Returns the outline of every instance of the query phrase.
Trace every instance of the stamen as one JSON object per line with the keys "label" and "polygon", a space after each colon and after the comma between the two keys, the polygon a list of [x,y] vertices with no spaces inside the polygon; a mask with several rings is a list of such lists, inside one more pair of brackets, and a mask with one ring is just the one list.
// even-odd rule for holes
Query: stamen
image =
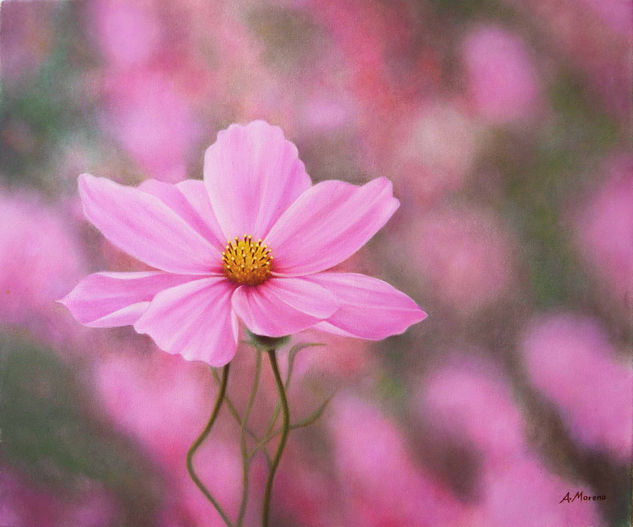
{"label": "stamen", "polygon": [[264,282],[271,276],[271,268],[273,257],[269,248],[263,243],[261,237],[257,242],[253,241],[252,236],[244,234],[242,238],[237,237],[232,241],[228,241],[225,249],[222,254],[223,268],[224,273],[227,278],[237,283],[254,286]]}

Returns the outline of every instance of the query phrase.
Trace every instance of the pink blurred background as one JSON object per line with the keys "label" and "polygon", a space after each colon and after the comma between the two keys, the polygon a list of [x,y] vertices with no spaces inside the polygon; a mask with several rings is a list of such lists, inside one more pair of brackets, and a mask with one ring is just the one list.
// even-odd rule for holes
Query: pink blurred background
{"label": "pink blurred background", "polygon": [[[227,0],[26,2],[5,0],[0,7],[0,258],[0,525],[13,527],[214,526],[223,524],[187,476],[184,460],[188,447],[206,422],[217,387],[207,366],[168,356],[130,328],[107,330],[83,329],[56,301],[92,270],[135,270],[139,265],[113,247],[82,217],[75,177],[85,171],[131,185],[152,177],[171,182],[202,176],[203,151],[228,124],[262,118],[281,127],[298,148],[313,181],[332,178],[361,183],[381,175],[390,178],[402,206],[391,221],[352,261],[349,267],[383,278],[411,295],[431,316],[404,334],[376,344],[306,332],[293,341],[326,343],[298,354],[290,397],[293,413],[300,418],[335,393],[320,422],[293,433],[276,482],[271,515],[275,526],[617,527],[630,525],[632,429],[633,157],[630,153],[631,3],[620,0],[393,0],[265,0]],[[201,476],[232,516],[240,505],[241,463],[236,426],[227,411],[197,457]],[[245,345],[238,351],[229,395],[241,409],[252,375],[255,351]],[[266,469],[263,457],[254,463],[246,525],[257,525]],[[263,426],[276,401],[272,376],[266,370],[253,426]],[[581,491],[593,500],[560,501]]]}

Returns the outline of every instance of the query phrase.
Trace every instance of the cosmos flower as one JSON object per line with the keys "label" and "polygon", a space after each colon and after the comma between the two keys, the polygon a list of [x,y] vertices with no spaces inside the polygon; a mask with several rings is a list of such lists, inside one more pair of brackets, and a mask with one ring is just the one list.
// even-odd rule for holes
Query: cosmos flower
{"label": "cosmos flower", "polygon": [[293,334],[312,327],[335,334],[375,340],[399,333],[427,316],[411,298],[381,280],[354,273],[326,272],[353,254],[385,224],[399,206],[388,180],[380,177],[360,187],[340,181],[323,181],[313,186],[295,146],[285,139],[281,129],[258,120],[245,126],[233,125],[218,134],[217,141],[205,152],[204,181],[188,180],[173,185],[150,179],[134,189],[83,173],[79,178],[79,190],[85,214],[108,240],[127,253],[157,270],[144,272],[99,272],[86,277],[62,301],[81,324],[94,327],[133,325],[137,332],[149,335],[161,349],[189,360],[202,360],[216,367],[229,363],[236,351],[240,319],[253,334],[275,337]]}

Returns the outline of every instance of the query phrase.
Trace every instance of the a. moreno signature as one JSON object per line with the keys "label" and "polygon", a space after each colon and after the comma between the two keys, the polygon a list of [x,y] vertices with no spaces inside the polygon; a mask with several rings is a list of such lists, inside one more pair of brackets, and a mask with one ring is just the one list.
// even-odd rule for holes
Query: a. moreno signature
{"label": "a. moreno signature", "polygon": [[606,501],[606,495],[592,495],[594,496],[585,495],[582,491],[578,491],[572,495],[572,492],[568,491],[559,503],[571,503],[577,501],[583,502],[596,501]]}

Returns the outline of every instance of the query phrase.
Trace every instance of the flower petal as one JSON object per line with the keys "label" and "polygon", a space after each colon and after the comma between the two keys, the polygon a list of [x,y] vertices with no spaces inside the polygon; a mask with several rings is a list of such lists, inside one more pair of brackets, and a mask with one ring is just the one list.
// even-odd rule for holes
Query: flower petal
{"label": "flower petal", "polygon": [[383,281],[362,274],[329,272],[312,275],[306,279],[322,286],[332,292],[341,303],[340,308],[323,323],[318,325],[317,328],[336,334],[372,340],[380,340],[393,335],[402,333],[411,325],[423,320],[427,315],[410,297]]}
{"label": "flower petal", "polygon": [[264,237],[281,214],[304,191],[311,186],[311,182],[294,144],[286,140],[281,129],[261,121],[254,121],[247,125],[232,125],[218,134],[217,141],[207,149],[205,156],[204,179],[214,211],[227,240],[247,234],[255,238]]}
{"label": "flower petal", "polygon": [[330,268],[348,258],[367,242],[388,220],[399,206],[399,201],[392,196],[392,184],[385,178],[377,178],[361,187],[338,181],[326,181],[316,184],[301,195],[279,219],[273,227],[266,240],[275,258],[273,271],[279,275],[294,276],[318,272]]}
{"label": "flower petal", "polygon": [[252,333],[276,338],[295,333],[311,327],[321,320],[326,319],[334,313],[338,307],[338,303],[335,297],[325,288],[315,283],[299,278],[272,278],[257,287],[241,286],[235,292],[232,299],[233,309]]}
{"label": "flower petal", "polygon": [[222,277],[210,277],[189,282],[163,291],[156,295],[148,308],[134,326],[137,332],[149,335],[161,349],[173,354],[178,354],[189,360],[201,360],[215,367],[223,366],[233,358],[236,350],[238,331],[237,321],[231,309],[231,299],[235,286]]}
{"label": "flower petal", "polygon": [[74,317],[82,324],[92,327],[114,327],[134,324],[145,310],[154,296],[160,291],[197,278],[193,276],[156,272],[113,273],[102,272],[90,275],[83,279],[66,297],[59,301],[68,308]]}
{"label": "flower petal", "polygon": [[194,180],[188,179],[175,184],[199,216],[205,223],[209,230],[213,235],[213,239],[219,243],[219,247],[223,249],[226,244],[227,240],[219,224],[211,204],[205,183],[201,180]]}
{"label": "flower petal", "polygon": [[165,271],[182,274],[207,274],[211,271],[221,272],[221,253],[192,228],[160,199],[138,189],[120,185],[104,178],[98,178],[83,173],[79,178],[79,189],[86,217],[100,230],[107,239],[132,256],[152,266]]}
{"label": "flower petal", "polygon": [[153,179],[149,179],[142,182],[138,188],[159,198],[194,229],[218,249],[223,249],[226,242],[213,213],[204,182],[200,180],[186,180],[175,185]]}

